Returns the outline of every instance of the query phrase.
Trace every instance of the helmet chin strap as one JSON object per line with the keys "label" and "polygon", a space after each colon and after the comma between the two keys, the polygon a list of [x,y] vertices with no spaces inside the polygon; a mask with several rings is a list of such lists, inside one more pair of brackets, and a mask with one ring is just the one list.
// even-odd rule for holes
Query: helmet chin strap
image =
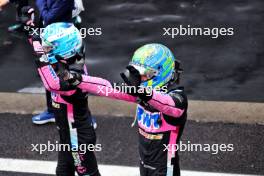
{"label": "helmet chin strap", "polygon": [[69,59],[70,60],[72,60],[68,63],[69,65],[69,69],[75,71],[79,72],[83,71],[83,69],[85,62],[85,45],[83,44],[80,50],[80,52],[77,52],[76,55]]}
{"label": "helmet chin strap", "polygon": [[166,86],[170,86],[174,84],[174,83],[179,84],[180,84],[180,79],[182,72],[183,74],[183,70],[184,69],[180,68],[180,63],[181,65],[180,61],[176,60],[178,61],[175,61],[175,69],[173,75],[173,76],[170,81],[166,84]]}
{"label": "helmet chin strap", "polygon": [[183,69],[180,67],[181,63],[180,61],[176,60],[175,63],[175,69],[174,78],[175,76],[174,80],[178,85],[180,82],[180,77],[183,72]]}

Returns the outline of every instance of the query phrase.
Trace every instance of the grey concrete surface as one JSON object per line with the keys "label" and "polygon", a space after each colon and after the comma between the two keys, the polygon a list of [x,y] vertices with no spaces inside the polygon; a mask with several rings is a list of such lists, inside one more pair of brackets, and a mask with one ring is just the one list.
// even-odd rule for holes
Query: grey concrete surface
{"label": "grey concrete surface", "polygon": [[[233,102],[211,101],[207,101],[189,100],[189,106],[188,111],[189,119],[196,121],[205,122],[226,122],[235,123],[258,124],[264,124],[264,120],[263,116],[264,112],[264,103],[240,102]],[[0,113],[30,114],[36,114],[42,112],[46,107],[46,103],[45,96],[42,94],[9,93],[0,93]],[[128,103],[123,101],[114,100],[107,98],[95,96],[89,96],[89,106],[91,110],[94,115],[105,116],[123,117],[122,116],[134,117],[136,108],[136,104],[132,103]]]}

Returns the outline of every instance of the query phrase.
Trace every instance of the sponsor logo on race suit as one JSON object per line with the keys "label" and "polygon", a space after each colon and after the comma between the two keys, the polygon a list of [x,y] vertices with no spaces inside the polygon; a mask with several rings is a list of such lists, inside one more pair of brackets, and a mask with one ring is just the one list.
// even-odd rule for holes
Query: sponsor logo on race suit
{"label": "sponsor logo on race suit", "polygon": [[54,70],[50,64],[49,66],[49,70],[54,79],[58,78],[57,77],[57,76]]}
{"label": "sponsor logo on race suit", "polygon": [[161,114],[158,112],[150,112],[144,109],[142,106],[138,105],[136,116],[139,124],[140,126],[148,129],[159,129],[160,127],[160,122]]}
{"label": "sponsor logo on race suit", "polygon": [[60,104],[53,101],[52,102],[52,106],[57,109],[61,108],[60,107]]}

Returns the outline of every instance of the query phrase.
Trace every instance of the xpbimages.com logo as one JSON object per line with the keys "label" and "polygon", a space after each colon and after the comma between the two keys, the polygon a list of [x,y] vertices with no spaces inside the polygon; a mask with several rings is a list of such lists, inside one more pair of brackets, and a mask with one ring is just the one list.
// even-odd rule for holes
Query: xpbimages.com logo
{"label": "xpbimages.com logo", "polygon": [[113,86],[100,86],[99,85],[97,94],[102,94],[108,96],[112,94],[119,93],[124,93],[134,95],[140,94],[144,93],[147,96],[152,96],[153,90],[163,93],[167,93],[168,92],[168,88],[167,86],[157,87],[155,89],[151,86],[145,86],[141,85],[137,87],[135,86],[129,86],[123,83],[121,85],[114,83]]}
{"label": "xpbimages.com logo", "polygon": [[212,28],[206,27],[193,27],[190,25],[185,26],[181,25],[177,27],[173,27],[163,28],[163,36],[167,36],[173,39],[178,36],[208,36],[214,39],[215,39],[221,36],[233,36],[234,34],[234,28],[228,28],[222,27],[220,28],[216,27]]}
{"label": "xpbimages.com logo", "polygon": [[214,155],[219,153],[220,152],[230,152],[234,151],[234,145],[232,144],[203,144],[191,143],[191,141],[187,141],[187,143],[180,141],[179,144],[163,144],[164,148],[163,152],[164,151],[168,151],[173,152],[177,151],[184,152],[206,152],[210,153]]}
{"label": "xpbimages.com logo", "polygon": [[[103,34],[102,29],[102,28],[97,27],[99,28],[80,28],[79,31],[81,35],[82,38],[86,38],[88,36],[101,36]],[[29,33],[27,34],[34,36],[32,35],[36,35],[38,36],[42,34],[45,28],[36,28],[28,26],[25,26],[24,29]],[[49,33],[54,34],[61,32],[62,31],[56,31],[56,29],[51,29],[49,32]]]}
{"label": "xpbimages.com logo", "polygon": [[37,153],[42,154],[45,152],[52,152],[57,151],[55,152],[62,151],[79,152],[80,154],[84,154],[88,151],[102,151],[102,145],[100,144],[81,144],[78,146],[74,147],[69,144],[62,144],[57,141],[54,143],[47,141],[47,142],[45,145],[44,143],[40,144],[31,144],[31,151],[34,152],[39,152]]}

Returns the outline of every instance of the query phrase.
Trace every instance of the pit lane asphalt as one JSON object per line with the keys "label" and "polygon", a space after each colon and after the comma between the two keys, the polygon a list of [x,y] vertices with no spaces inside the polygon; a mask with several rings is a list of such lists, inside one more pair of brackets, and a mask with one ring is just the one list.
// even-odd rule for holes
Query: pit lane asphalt
{"label": "pit lane asphalt", "polygon": [[[176,1],[166,0],[158,2],[151,0],[142,1],[136,0],[132,2],[126,0],[122,1],[118,0],[114,1],[102,0],[98,3],[97,1],[90,0],[84,2],[86,10],[83,14],[83,27],[102,28],[103,35],[99,36],[88,36],[85,40],[87,47],[88,70],[91,75],[100,76],[107,79],[117,81],[119,80],[119,73],[124,69],[132,55],[134,50],[143,44],[151,42],[160,42],[172,48],[177,58],[181,60],[185,70],[182,82],[186,87],[189,98],[196,100],[235,101],[243,101],[264,102],[263,92],[264,86],[264,61],[263,56],[264,40],[263,29],[264,27],[263,12],[264,1],[260,0],[256,0],[252,1],[248,0],[232,1],[226,0],[221,1],[215,0],[208,1],[204,0]],[[13,92],[40,82],[38,77],[35,75],[36,71],[33,61],[32,51],[23,37],[10,35],[6,30],[8,26],[14,22],[15,14],[15,7],[11,5],[0,13],[0,92]],[[233,36],[226,36],[213,39],[207,36],[178,36],[173,39],[168,36],[163,36],[163,27],[179,27],[181,24],[185,26],[190,25],[193,27],[233,27],[235,32]]]}
{"label": "pit lane asphalt", "polygon": [[[264,150],[263,146],[264,140],[263,136],[264,132],[264,126],[260,125],[255,125],[224,123],[199,123],[192,121],[188,121],[182,138],[183,142],[191,141],[192,143],[205,144],[234,144],[234,152],[223,152],[213,155],[208,152],[180,152],[182,169],[186,170],[207,171],[232,173],[255,174],[259,174],[264,175]],[[31,124],[31,115],[0,114],[0,158],[32,159],[37,160],[47,160],[56,161],[57,152],[44,152],[41,156],[39,153],[31,151],[31,144],[47,144],[48,140],[54,143],[58,139],[58,135],[55,124],[51,124],[39,126]],[[98,116],[97,119],[98,124],[97,135],[97,143],[102,144],[102,151],[96,153],[99,164],[123,165],[130,166],[137,166],[138,161],[137,144],[137,128],[130,128],[132,118],[121,117],[119,118]],[[19,173],[12,173],[0,172],[0,175],[15,175]]]}

